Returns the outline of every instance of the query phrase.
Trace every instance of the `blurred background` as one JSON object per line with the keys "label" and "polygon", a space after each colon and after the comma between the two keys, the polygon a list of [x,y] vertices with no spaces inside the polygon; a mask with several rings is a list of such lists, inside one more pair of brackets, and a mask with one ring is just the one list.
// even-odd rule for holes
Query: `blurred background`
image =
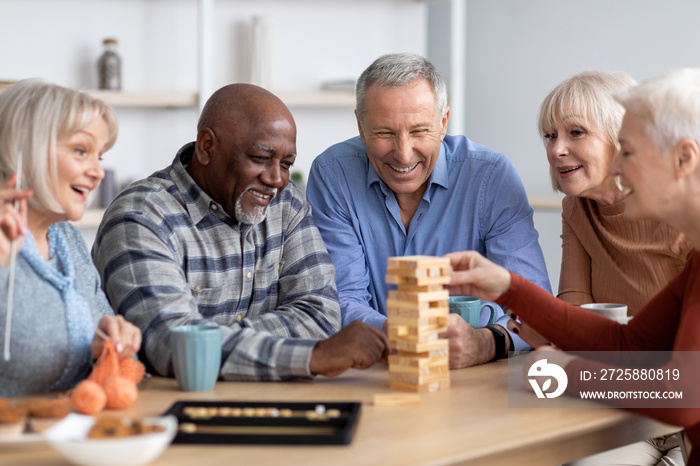
{"label": "blurred background", "polygon": [[[696,18],[700,17],[700,2],[693,0],[436,0],[0,0],[0,82],[39,77],[62,85],[89,90],[97,88],[97,63],[104,38],[116,37],[122,62],[122,92],[104,97],[116,107],[120,122],[120,138],[104,160],[105,168],[113,171],[113,184],[121,186],[170,164],[180,146],[193,140],[200,106],[215,89],[232,82],[257,82],[279,95],[290,107],[298,126],[296,177],[304,182],[313,158],[331,144],[357,135],[352,85],[362,71],[380,54],[403,51],[422,53],[435,63],[447,79],[452,110],[451,133],[461,133],[508,156],[518,170],[536,212],[535,220],[547,262],[553,290],[557,290],[561,252],[559,196],[551,191],[545,152],[536,130],[536,116],[540,102],[557,83],[569,76],[588,69],[626,71],[639,81],[673,68],[698,65]],[[87,241],[91,246],[100,212],[81,224]]]}

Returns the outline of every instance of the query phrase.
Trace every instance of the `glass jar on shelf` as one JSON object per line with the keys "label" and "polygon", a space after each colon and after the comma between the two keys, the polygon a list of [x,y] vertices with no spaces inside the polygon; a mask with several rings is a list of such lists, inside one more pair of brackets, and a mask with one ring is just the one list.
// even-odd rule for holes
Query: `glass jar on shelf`
{"label": "glass jar on shelf", "polygon": [[98,71],[99,83],[98,88],[105,90],[122,90],[121,71],[121,58],[117,51],[118,41],[114,38],[105,38],[103,41],[104,50],[98,61]]}

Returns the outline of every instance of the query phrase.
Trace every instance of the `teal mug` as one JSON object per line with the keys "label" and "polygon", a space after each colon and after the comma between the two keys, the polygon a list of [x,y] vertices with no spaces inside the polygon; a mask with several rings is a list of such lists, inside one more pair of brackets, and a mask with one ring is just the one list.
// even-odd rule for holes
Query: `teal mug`
{"label": "teal mug", "polygon": [[180,388],[185,391],[209,391],[213,389],[218,379],[221,363],[221,330],[219,326],[196,325],[176,326],[170,330],[170,341],[173,369]]}
{"label": "teal mug", "polygon": [[[464,295],[460,295],[456,296],[450,296],[449,299],[450,313],[456,313],[461,315],[463,319],[473,327],[477,328],[493,324],[495,317],[495,308],[493,304],[483,301],[476,297]],[[484,308],[488,308],[490,312],[490,315],[487,322],[482,325],[481,313]]]}

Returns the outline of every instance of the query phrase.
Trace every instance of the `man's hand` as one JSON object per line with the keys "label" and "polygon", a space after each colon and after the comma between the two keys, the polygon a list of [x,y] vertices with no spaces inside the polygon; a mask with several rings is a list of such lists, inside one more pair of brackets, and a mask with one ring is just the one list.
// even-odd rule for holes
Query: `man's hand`
{"label": "man's hand", "polygon": [[496,355],[495,341],[492,332],[487,329],[476,329],[470,325],[459,315],[455,313],[451,313],[448,317],[448,328],[446,333],[440,334],[440,337],[449,339],[449,365],[450,369],[458,369],[472,366],[484,363],[492,360]]}
{"label": "man's hand", "polygon": [[510,318],[507,324],[508,330],[509,330],[515,333],[533,348],[537,348],[549,343],[549,341],[527,324],[518,320],[517,316],[511,311],[507,309],[507,313]]}
{"label": "man's hand", "polygon": [[382,331],[360,321],[354,321],[334,335],[327,339],[319,341],[313,349],[310,364],[310,370],[312,374],[318,374],[332,377],[340,375],[349,368],[365,369],[386,358],[388,353],[388,338]]}

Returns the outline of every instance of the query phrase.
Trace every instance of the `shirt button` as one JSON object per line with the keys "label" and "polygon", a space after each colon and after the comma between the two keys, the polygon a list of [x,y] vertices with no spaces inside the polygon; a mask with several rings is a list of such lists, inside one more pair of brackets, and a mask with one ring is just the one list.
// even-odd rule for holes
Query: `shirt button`
{"label": "shirt button", "polygon": [[194,287],[194,291],[201,291],[201,286],[198,285]]}
{"label": "shirt button", "polygon": [[218,208],[217,205],[216,205],[212,203],[210,207],[211,207],[211,209],[215,211],[219,209]]}
{"label": "shirt button", "polygon": [[247,277],[249,280],[252,276],[252,273],[250,272],[247,273]]}
{"label": "shirt button", "polygon": [[236,319],[238,323],[239,322],[242,320],[242,316],[240,315],[238,315]]}

